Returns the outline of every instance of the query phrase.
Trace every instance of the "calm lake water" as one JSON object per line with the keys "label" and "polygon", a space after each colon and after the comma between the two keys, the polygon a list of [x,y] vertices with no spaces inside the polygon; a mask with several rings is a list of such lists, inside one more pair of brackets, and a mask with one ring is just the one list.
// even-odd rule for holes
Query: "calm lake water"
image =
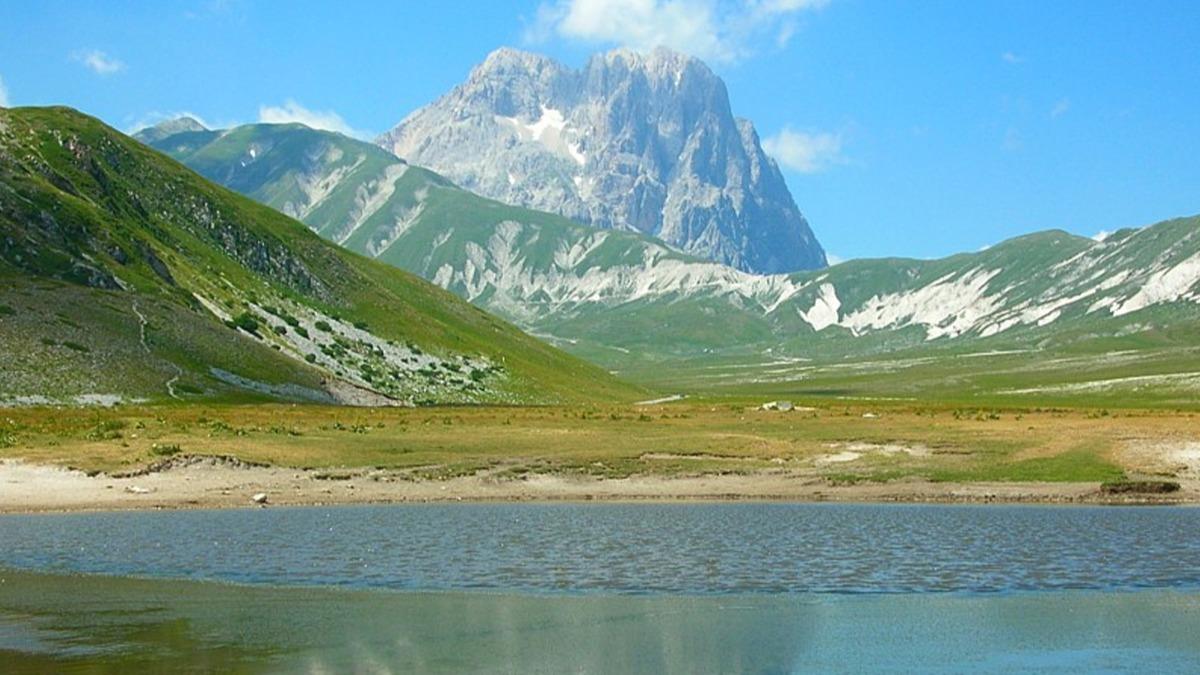
{"label": "calm lake water", "polygon": [[396,506],[18,516],[0,516],[0,614],[0,671],[153,669],[336,672],[620,672],[985,671],[1037,670],[1197,672],[1200,647],[1200,510],[1187,508],[1107,508],[744,504],[613,505],[503,505]]}

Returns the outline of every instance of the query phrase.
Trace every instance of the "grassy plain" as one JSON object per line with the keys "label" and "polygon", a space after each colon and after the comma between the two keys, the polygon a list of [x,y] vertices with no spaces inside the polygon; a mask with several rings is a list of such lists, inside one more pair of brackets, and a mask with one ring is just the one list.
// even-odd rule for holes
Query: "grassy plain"
{"label": "grassy plain", "polygon": [[175,455],[222,455],[252,462],[325,471],[336,480],[339,469],[371,467],[420,481],[482,475],[517,480],[538,474],[602,478],[743,475],[785,472],[838,484],[906,480],[945,482],[1087,482],[1170,473],[1162,464],[1147,463],[1137,449],[1195,443],[1200,426],[1192,412],[1094,409],[972,408],[889,402],[835,403],[817,400],[788,413],[758,410],[758,400],[727,398],[683,401],[654,405],[604,405],[557,407],[448,407],[405,409],[376,409],[293,405],[159,406],[94,409],[17,408],[0,411],[0,457],[109,473],[130,472]]}

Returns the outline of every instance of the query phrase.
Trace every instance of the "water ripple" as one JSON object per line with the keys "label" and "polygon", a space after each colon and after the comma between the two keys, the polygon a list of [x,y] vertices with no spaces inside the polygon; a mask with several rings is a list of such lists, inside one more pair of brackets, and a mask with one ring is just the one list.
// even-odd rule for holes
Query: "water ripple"
{"label": "water ripple", "polygon": [[488,505],[395,506],[17,516],[0,516],[0,567],[218,580],[251,583],[380,587],[410,590],[469,589],[562,593],[904,593],[949,592],[980,593],[1074,589],[1200,588],[1200,509],[1156,508],[746,504],[576,505]]}

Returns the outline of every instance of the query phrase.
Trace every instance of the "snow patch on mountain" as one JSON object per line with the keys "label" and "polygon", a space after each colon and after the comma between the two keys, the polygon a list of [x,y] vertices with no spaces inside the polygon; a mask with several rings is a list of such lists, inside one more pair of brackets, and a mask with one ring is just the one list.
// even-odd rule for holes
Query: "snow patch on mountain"
{"label": "snow patch on mountain", "polygon": [[520,140],[537,142],[552,152],[568,157],[581,166],[586,164],[587,156],[578,146],[568,140],[568,136],[576,135],[574,130],[569,129],[561,111],[542,105],[540,119],[526,123],[515,117],[495,116],[496,120],[513,128]]}

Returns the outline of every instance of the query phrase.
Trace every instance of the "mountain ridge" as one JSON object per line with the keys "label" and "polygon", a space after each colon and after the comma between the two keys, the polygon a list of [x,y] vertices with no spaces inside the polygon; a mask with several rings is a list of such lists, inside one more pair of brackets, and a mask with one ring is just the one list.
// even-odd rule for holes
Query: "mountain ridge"
{"label": "mountain ridge", "polygon": [[[1140,229],[1125,228],[1101,242],[1059,230],[1032,233],[1001,242],[985,250],[934,260],[899,258],[848,261],[819,271],[759,276],[686,255],[644,235],[584,226],[554,215],[509,206],[476,196],[409,164],[407,171],[430,178],[422,200],[419,187],[390,194],[407,205],[393,212],[419,214],[404,220],[404,231],[378,259],[412,271],[567,348],[612,368],[620,368],[635,352],[672,358],[710,352],[771,349],[809,358],[839,358],[963,339],[1047,339],[1064,318],[1071,324],[1101,319],[1119,324],[1113,330],[1125,330],[1133,308],[1117,317],[1088,308],[1108,296],[1110,305],[1123,307],[1155,273],[1168,273],[1187,257],[1154,258],[1175,245],[1184,253],[1199,249],[1186,219]],[[278,131],[303,136],[305,148],[339,144],[344,158],[377,153],[367,144],[307,129]],[[1088,252],[1119,251],[1102,259],[1129,258],[1103,278],[1090,279],[1080,256]],[[1183,292],[1143,298],[1195,310],[1189,288]],[[370,229],[363,225],[360,238],[342,242],[369,255]],[[364,182],[347,181],[330,192],[363,190],[379,178],[363,177]],[[249,193],[269,202],[274,189],[268,181]],[[308,225],[325,232],[331,212],[325,211]],[[312,174],[317,183],[337,172],[332,164]],[[221,153],[248,162],[248,147]],[[387,232],[397,228],[384,218],[373,224]],[[253,161],[273,161],[269,153]],[[256,125],[264,135],[274,128]]]}
{"label": "mountain ridge", "polygon": [[764,152],[751,124],[733,117],[724,83],[702,61],[660,48],[646,55],[623,49],[593,56],[583,68],[575,71],[549,58],[505,47],[491,53],[462,83],[436,101],[410,115],[375,141],[398,156],[441,173],[462,187],[502,202],[559,214],[582,223],[650,234],[685,252],[755,272],[778,272],[825,267],[825,254],[794,201],[775,162]]}

